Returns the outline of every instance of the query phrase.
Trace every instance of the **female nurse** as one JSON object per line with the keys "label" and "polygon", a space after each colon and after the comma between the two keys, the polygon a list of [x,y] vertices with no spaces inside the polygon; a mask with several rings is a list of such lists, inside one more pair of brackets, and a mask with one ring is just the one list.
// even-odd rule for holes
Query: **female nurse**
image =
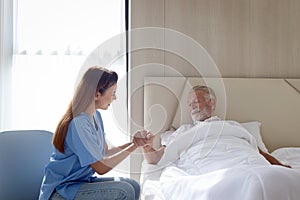
{"label": "female nurse", "polygon": [[116,199],[126,199],[130,200],[139,199],[140,187],[138,183],[134,180],[129,178],[101,178],[93,176],[95,172],[102,175],[108,172],[123,160],[138,147],[146,145],[148,140],[142,136],[146,131],[139,131],[135,133],[131,142],[118,147],[109,149],[105,139],[104,128],[100,112],[96,109],[106,110],[116,97],[118,75],[114,72],[101,67],[91,67],[84,74],[80,82],[69,106],[59,123],[54,134],[53,139],[54,151],[45,169],[45,175],[41,186],[39,199],[42,200],[76,199],[74,200],[86,199],[91,200],[95,199],[100,200],[105,199],[109,200]]}

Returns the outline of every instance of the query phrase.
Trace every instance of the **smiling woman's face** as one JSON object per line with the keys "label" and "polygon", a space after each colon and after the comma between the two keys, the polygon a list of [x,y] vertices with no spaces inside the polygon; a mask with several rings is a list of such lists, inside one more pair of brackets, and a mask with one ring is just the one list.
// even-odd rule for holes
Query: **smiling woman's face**
{"label": "smiling woman's face", "polygon": [[107,110],[110,105],[116,98],[116,94],[117,84],[115,84],[110,87],[102,94],[98,93],[98,96],[96,98],[95,105],[96,109],[98,109]]}

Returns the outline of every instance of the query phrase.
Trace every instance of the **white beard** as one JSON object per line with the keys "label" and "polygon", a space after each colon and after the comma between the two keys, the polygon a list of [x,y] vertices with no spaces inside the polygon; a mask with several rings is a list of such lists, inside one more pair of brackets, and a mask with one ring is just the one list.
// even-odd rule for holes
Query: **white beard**
{"label": "white beard", "polygon": [[201,111],[197,108],[192,110],[191,113],[192,120],[195,122],[196,121],[202,121],[210,117],[211,116],[210,112],[209,112],[207,107],[205,107],[205,109]]}

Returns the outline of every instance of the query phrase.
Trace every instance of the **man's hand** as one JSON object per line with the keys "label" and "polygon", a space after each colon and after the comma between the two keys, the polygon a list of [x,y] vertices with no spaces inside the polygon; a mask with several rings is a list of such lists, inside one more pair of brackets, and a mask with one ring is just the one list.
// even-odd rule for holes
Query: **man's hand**
{"label": "man's hand", "polygon": [[281,164],[277,164],[288,168],[293,168],[289,165],[288,165],[280,163]]}
{"label": "man's hand", "polygon": [[141,131],[138,131],[134,134],[133,139],[133,143],[137,146],[141,147],[150,146],[151,146],[152,148],[153,142],[154,135],[149,131],[143,130],[139,130]]}
{"label": "man's hand", "polygon": [[263,155],[267,161],[268,160],[272,165],[278,165],[289,168],[293,168],[289,165],[286,165],[281,163],[281,162],[271,155],[262,151],[258,146],[259,153]]}

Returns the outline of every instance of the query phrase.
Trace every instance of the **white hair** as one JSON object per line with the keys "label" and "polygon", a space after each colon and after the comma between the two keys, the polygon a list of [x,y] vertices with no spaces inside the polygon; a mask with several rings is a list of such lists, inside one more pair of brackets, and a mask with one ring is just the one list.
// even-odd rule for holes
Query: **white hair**
{"label": "white hair", "polygon": [[217,98],[216,100],[216,96],[212,88],[211,88],[207,86],[206,86],[197,85],[193,87],[192,90],[193,91],[195,91],[200,90],[205,92],[205,99],[207,103],[210,100],[214,100],[216,103]]}

